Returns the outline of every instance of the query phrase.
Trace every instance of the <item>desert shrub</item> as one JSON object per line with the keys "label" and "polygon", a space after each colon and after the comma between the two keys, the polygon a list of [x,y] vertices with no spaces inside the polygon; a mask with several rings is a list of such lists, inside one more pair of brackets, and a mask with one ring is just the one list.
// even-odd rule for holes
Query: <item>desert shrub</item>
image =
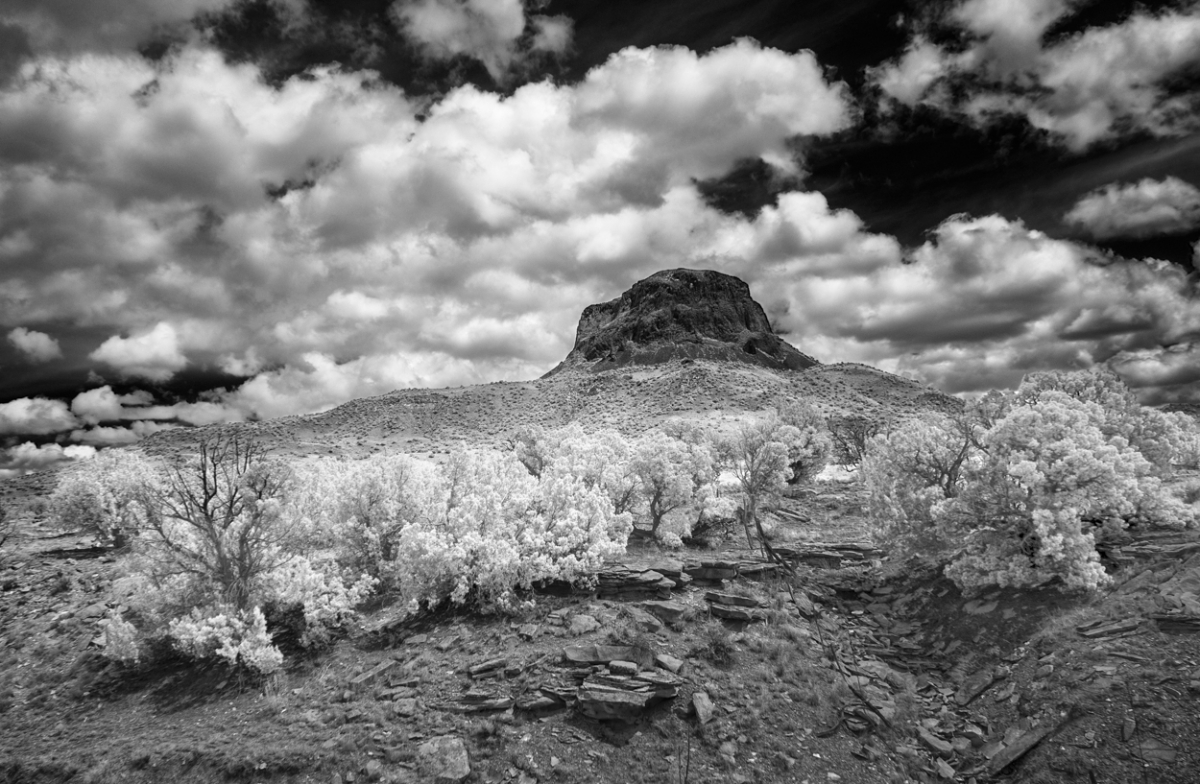
{"label": "desert shrub", "polygon": [[900,558],[920,554],[945,564],[945,573],[966,589],[990,585],[1031,585],[1058,579],[1068,588],[1094,588],[1108,581],[1095,549],[1096,535],[1117,531],[1134,521],[1179,527],[1195,523],[1196,509],[1164,489],[1160,474],[1172,458],[1174,437],[1157,416],[1145,415],[1130,406],[1130,398],[1103,373],[1037,374],[1006,402],[990,396],[957,417],[922,416],[873,441],[861,468],[870,512],[880,535]]}
{"label": "desert shrub", "polygon": [[1183,459],[1190,446],[1189,422],[1177,415],[1141,405],[1134,394],[1115,373],[1106,367],[1098,367],[1085,371],[1050,371],[1028,374],[1013,398],[1015,404],[1037,402],[1046,393],[1061,393],[1081,402],[1097,404],[1096,408],[1090,409],[1093,422],[1107,438],[1123,437],[1152,464],[1157,473],[1169,473],[1173,464]]}
{"label": "desert shrub", "polygon": [[194,659],[216,659],[263,674],[277,669],[283,658],[268,632],[263,606],[300,609],[306,623],[299,642],[307,646],[323,643],[355,614],[353,608],[372,590],[375,580],[365,575],[352,583],[344,582],[331,559],[312,559],[298,551],[286,515],[291,476],[285,463],[268,458],[256,443],[218,436],[202,439],[190,460],[169,466],[161,480],[145,492],[146,525],[122,564],[124,575],[115,585],[120,598],[131,609],[131,621],[119,620],[137,628],[141,640],[167,639],[175,650]]}
{"label": "desert shrub", "polygon": [[514,608],[520,591],[542,581],[559,580],[588,584],[608,556],[622,552],[633,524],[629,512],[617,514],[610,499],[598,484],[591,485],[564,469],[564,464],[551,465],[537,479],[509,454],[485,451],[466,451],[453,454],[429,490],[430,508],[415,522],[403,528],[399,540],[393,582],[400,597],[415,608],[448,600],[455,604],[472,603],[485,610],[506,610]]}
{"label": "desert shrub", "polygon": [[49,498],[48,509],[50,522],[64,529],[81,528],[94,534],[103,543],[123,547],[146,526],[149,513],[148,498],[163,479],[163,464],[134,451],[124,450],[106,450],[73,467],[61,477],[56,488]]}
{"label": "desert shrub", "polygon": [[405,527],[421,520],[435,506],[428,494],[435,483],[436,466],[404,455],[379,455],[366,460],[320,459],[294,468],[286,512],[290,522],[290,535],[294,541],[293,549],[306,553],[334,552],[341,566],[353,573],[365,573],[378,580],[380,591],[391,591],[401,532]]}
{"label": "desert shrub", "polygon": [[108,616],[99,622],[103,640],[103,650],[105,657],[123,664],[130,665],[137,664],[142,654],[138,631],[135,626],[124,619],[120,614],[110,611]]}
{"label": "desert shrub", "polygon": [[719,619],[711,618],[700,627],[697,641],[689,652],[690,656],[698,657],[719,666],[727,666],[735,662],[737,650],[730,633]]}
{"label": "desert shrub", "polygon": [[799,485],[811,481],[826,466],[833,446],[826,420],[816,408],[803,401],[792,401],[778,407],[778,419],[784,425],[795,428],[796,432],[787,442],[790,473],[786,480],[788,485]]}
{"label": "desert shrub", "polygon": [[1142,486],[1140,479],[1149,475],[1152,467],[1139,451],[1118,439],[1107,439],[1094,422],[1096,403],[1085,403],[1060,393],[1047,393],[1032,405],[1018,405],[984,436],[985,460],[973,468],[961,494],[937,506],[936,521],[944,537],[962,546],[945,573],[961,586],[1037,584],[1058,576],[1071,588],[1094,588],[1109,580],[1100,564],[1092,531],[1084,529],[1084,519],[1104,519],[1132,515],[1145,494],[1158,488]]}

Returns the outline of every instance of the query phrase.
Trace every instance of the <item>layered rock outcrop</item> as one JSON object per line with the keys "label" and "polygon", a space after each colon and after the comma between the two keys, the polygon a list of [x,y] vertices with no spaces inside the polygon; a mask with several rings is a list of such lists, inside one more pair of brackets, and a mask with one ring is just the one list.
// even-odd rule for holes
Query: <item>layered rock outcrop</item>
{"label": "layered rock outcrop", "polygon": [[674,359],[708,359],[738,361],[777,369],[801,370],[819,363],[776,336],[762,307],[751,296],[748,284],[736,277],[709,270],[674,269],[661,271],[638,282],[616,299],[587,307],[581,316],[573,350],[548,376],[568,367],[582,367],[592,370],[604,370],[629,365],[662,363]]}

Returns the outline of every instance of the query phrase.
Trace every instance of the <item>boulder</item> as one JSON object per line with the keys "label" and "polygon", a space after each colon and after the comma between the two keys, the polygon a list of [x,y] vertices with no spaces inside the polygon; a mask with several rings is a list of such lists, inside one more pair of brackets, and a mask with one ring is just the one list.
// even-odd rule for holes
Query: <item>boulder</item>
{"label": "boulder", "polygon": [[437,784],[459,784],[471,775],[471,767],[468,752],[462,740],[454,736],[438,736],[427,741],[419,746],[416,756],[417,765],[425,780]]}
{"label": "boulder", "polygon": [[583,614],[572,617],[568,632],[573,636],[578,636],[598,630],[602,626],[597,619],[590,615]]}

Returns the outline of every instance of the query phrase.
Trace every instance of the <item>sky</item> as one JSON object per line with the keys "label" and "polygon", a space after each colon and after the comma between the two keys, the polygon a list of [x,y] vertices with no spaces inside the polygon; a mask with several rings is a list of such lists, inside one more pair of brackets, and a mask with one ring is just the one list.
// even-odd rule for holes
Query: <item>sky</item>
{"label": "sky", "polygon": [[960,395],[1013,386],[1029,371],[1112,366],[1147,403],[1200,403],[1200,0],[1145,4],[1115,0],[660,0],[89,0],[0,0],[0,472],[18,473],[138,440],[164,428],[305,414],[402,387],[440,387],[540,377],[570,351],[580,311],[658,270],[680,266],[720,270],[743,278],[788,342],[824,362],[862,361]]}

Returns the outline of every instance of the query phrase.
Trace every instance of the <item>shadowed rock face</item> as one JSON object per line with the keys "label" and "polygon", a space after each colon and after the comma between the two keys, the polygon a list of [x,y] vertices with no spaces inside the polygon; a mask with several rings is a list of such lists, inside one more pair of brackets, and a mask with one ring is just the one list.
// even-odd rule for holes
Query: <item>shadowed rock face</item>
{"label": "shadowed rock face", "polygon": [[715,271],[678,269],[662,271],[636,283],[615,300],[587,307],[580,318],[574,349],[551,374],[567,366],[584,366],[596,371],[633,364],[655,364],[682,358],[699,358],[738,361],[779,369],[801,370],[819,363],[776,336],[762,307],[752,299],[748,285],[738,278]]}

